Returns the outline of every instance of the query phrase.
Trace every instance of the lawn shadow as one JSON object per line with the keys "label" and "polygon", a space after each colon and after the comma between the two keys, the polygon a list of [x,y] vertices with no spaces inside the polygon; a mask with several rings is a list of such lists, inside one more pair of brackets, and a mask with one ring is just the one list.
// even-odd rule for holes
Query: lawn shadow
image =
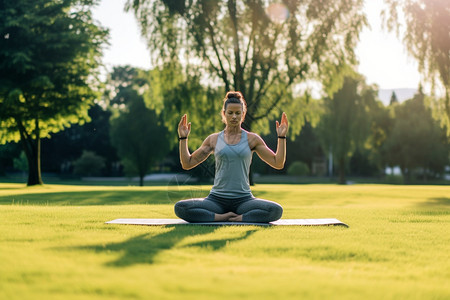
{"label": "lawn shadow", "polygon": [[[183,189],[177,194],[178,198],[174,197],[173,193],[162,187],[161,190],[144,191],[116,191],[112,190],[98,191],[63,192],[35,193],[14,195],[0,196],[0,205],[9,205],[13,204],[24,205],[74,206],[107,205],[119,205],[142,204],[174,204],[176,201],[184,199],[186,195],[190,195],[191,191],[187,188],[183,194]],[[204,196],[206,198],[207,192]]]}
{"label": "lawn shadow", "polygon": [[247,238],[258,230],[259,229],[255,229],[251,230],[247,230],[243,236],[230,239],[218,239],[199,242],[185,245],[182,247],[198,247],[202,248],[211,249],[215,251],[219,250],[232,242],[236,242]]}
{"label": "lawn shadow", "polygon": [[7,186],[2,186],[1,188],[0,186],[0,191],[9,190],[15,190],[18,188],[14,186],[9,187]]}
{"label": "lawn shadow", "polygon": [[[107,263],[106,266],[117,267],[125,267],[138,264],[153,264],[157,255],[162,252],[173,248],[186,237],[196,235],[205,235],[213,232],[218,229],[218,226],[176,225],[166,225],[172,230],[160,234],[154,235],[148,233],[135,236],[127,240],[121,242],[88,246],[84,246],[76,247],[76,249],[88,250],[92,250],[96,252],[117,252],[122,255],[116,260]],[[234,238],[227,238],[195,243],[181,246],[184,248],[192,246],[197,247],[207,247],[215,251],[219,250],[230,243],[242,240],[254,233],[257,229],[246,230],[245,235]]]}
{"label": "lawn shadow", "polygon": [[450,198],[446,197],[438,197],[434,198],[428,198],[427,201],[420,203],[420,206],[425,207],[441,207],[450,206]]}

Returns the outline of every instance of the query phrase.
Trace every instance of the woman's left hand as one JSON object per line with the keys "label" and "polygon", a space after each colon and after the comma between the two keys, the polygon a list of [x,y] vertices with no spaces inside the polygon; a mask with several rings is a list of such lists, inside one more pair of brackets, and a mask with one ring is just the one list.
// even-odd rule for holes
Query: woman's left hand
{"label": "woman's left hand", "polygon": [[277,135],[280,136],[285,137],[287,133],[288,129],[288,122],[287,117],[284,111],[282,114],[281,121],[281,125],[277,120],[276,123],[276,127]]}

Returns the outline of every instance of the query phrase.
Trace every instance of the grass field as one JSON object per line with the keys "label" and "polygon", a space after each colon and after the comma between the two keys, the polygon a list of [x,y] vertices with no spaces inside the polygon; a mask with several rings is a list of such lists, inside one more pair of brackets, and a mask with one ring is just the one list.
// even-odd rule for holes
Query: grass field
{"label": "grass field", "polygon": [[173,205],[177,199],[206,195],[209,187],[193,186],[173,187],[111,187],[50,185],[29,188],[16,184],[0,184],[0,299],[279,299],[450,299],[450,209],[450,186],[332,185],[258,185],[253,188],[254,194],[259,197],[277,201],[284,206],[284,218],[337,218],[351,226],[298,227],[214,226],[144,226],[106,225],[105,221],[120,218],[174,218]]}

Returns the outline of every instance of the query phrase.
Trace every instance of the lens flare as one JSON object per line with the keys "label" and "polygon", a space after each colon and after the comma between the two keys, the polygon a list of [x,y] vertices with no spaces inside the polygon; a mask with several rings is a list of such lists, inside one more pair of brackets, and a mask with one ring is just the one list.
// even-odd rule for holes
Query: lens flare
{"label": "lens flare", "polygon": [[281,23],[287,20],[289,16],[289,11],[285,4],[279,3],[273,3],[268,6],[266,10],[266,13],[270,20],[275,23]]}

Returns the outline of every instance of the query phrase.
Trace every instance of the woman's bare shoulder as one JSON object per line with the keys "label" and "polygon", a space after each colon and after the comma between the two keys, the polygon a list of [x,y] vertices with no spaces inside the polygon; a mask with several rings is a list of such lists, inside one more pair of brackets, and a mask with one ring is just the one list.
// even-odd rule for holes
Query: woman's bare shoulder
{"label": "woman's bare shoulder", "polygon": [[262,142],[262,138],[257,134],[252,132],[246,131],[247,133],[247,137],[250,149],[253,150],[254,150],[255,147]]}
{"label": "woman's bare shoulder", "polygon": [[253,132],[248,131],[244,130],[247,134],[248,138],[252,138],[259,137],[259,135]]}
{"label": "woman's bare shoulder", "polygon": [[213,140],[215,139],[216,141],[218,137],[220,133],[221,132],[218,132],[210,134],[207,138],[209,139],[213,139]]}
{"label": "woman's bare shoulder", "polygon": [[262,138],[257,133],[246,131],[247,133],[248,139],[251,140],[261,140]]}
{"label": "woman's bare shoulder", "polygon": [[205,140],[205,141],[211,149],[214,149],[217,142],[220,131],[216,133],[210,134]]}

